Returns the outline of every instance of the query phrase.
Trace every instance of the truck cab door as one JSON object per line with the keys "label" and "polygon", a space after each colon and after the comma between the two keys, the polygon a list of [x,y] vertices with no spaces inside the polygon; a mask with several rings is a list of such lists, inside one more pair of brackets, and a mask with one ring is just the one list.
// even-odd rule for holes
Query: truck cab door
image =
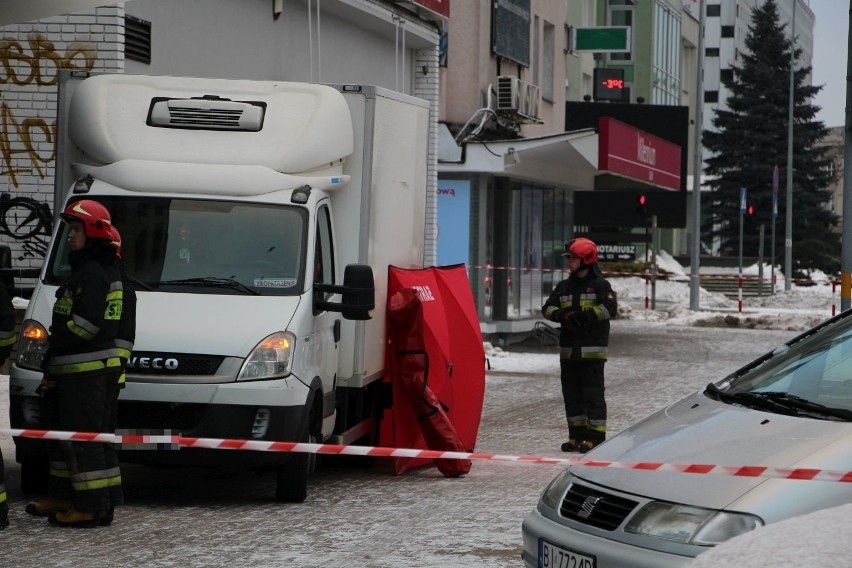
{"label": "truck cab door", "polygon": [[[323,383],[324,399],[324,423],[323,432],[327,434],[333,429],[334,387],[338,366],[341,314],[334,312],[320,309],[314,311],[316,343],[314,347],[320,375]],[[327,204],[320,204],[317,209],[316,220],[317,219],[313,271],[313,283],[335,284],[336,274],[331,212]],[[321,300],[328,300],[333,294],[316,291],[313,293],[322,295]]]}

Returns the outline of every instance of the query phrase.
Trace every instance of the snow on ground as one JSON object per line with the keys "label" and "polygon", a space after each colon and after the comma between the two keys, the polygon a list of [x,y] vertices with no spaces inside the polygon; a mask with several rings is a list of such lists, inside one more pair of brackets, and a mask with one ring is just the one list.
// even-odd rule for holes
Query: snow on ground
{"label": "snow on ground", "polygon": [[[832,315],[832,305],[839,312],[839,287],[833,287],[829,278],[821,274],[811,275],[815,285],[803,286],[792,283],[790,291],[785,291],[785,281],[782,274],[776,272],[777,280],[776,294],[771,295],[768,288],[764,297],[744,297],[741,313],[737,300],[728,298],[722,294],[700,289],[698,311],[690,311],[690,277],[681,265],[665,252],[661,252],[656,262],[660,268],[673,275],[666,280],[658,279],[655,284],[656,310],[644,310],[644,300],[652,294],[643,277],[615,277],[609,279],[619,298],[619,317],[626,319],[641,319],[677,325],[735,327],[803,331]],[[760,270],[756,264],[743,269],[743,275],[756,276]],[[770,266],[764,266],[764,277],[769,278]],[[729,270],[730,276],[736,276],[738,269]],[[714,268],[714,272],[725,272]]]}

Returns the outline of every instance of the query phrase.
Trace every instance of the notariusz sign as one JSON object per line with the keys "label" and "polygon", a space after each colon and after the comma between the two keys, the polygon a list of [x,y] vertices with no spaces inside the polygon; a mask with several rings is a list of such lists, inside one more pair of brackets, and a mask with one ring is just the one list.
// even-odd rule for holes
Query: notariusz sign
{"label": "notariusz sign", "polygon": [[606,261],[634,261],[636,258],[636,246],[629,244],[619,244],[615,245],[599,244],[598,249],[599,260]]}

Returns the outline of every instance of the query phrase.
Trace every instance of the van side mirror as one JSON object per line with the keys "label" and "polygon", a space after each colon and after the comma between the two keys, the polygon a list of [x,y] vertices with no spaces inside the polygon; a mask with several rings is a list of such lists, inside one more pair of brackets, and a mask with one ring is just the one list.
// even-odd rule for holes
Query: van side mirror
{"label": "van side mirror", "polygon": [[314,308],[319,311],[327,311],[340,312],[345,319],[354,320],[365,320],[373,318],[371,313],[375,306],[375,287],[372,268],[367,265],[352,264],[345,267],[343,285],[339,286],[322,283],[315,283],[314,287],[317,292],[324,293],[341,294],[343,300],[339,303],[322,300],[316,294],[314,298]]}

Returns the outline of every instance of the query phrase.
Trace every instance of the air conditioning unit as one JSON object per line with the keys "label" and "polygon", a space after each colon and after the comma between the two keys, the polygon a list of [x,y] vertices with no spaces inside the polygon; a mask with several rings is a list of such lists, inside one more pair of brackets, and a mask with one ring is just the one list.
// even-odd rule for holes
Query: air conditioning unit
{"label": "air conditioning unit", "polygon": [[536,85],[522,81],[520,81],[519,90],[519,106],[518,110],[519,114],[530,118],[537,119],[539,114],[540,88]]}
{"label": "air conditioning unit", "polygon": [[520,100],[520,85],[521,81],[516,77],[510,76],[497,76],[497,110],[510,111],[518,111]]}

